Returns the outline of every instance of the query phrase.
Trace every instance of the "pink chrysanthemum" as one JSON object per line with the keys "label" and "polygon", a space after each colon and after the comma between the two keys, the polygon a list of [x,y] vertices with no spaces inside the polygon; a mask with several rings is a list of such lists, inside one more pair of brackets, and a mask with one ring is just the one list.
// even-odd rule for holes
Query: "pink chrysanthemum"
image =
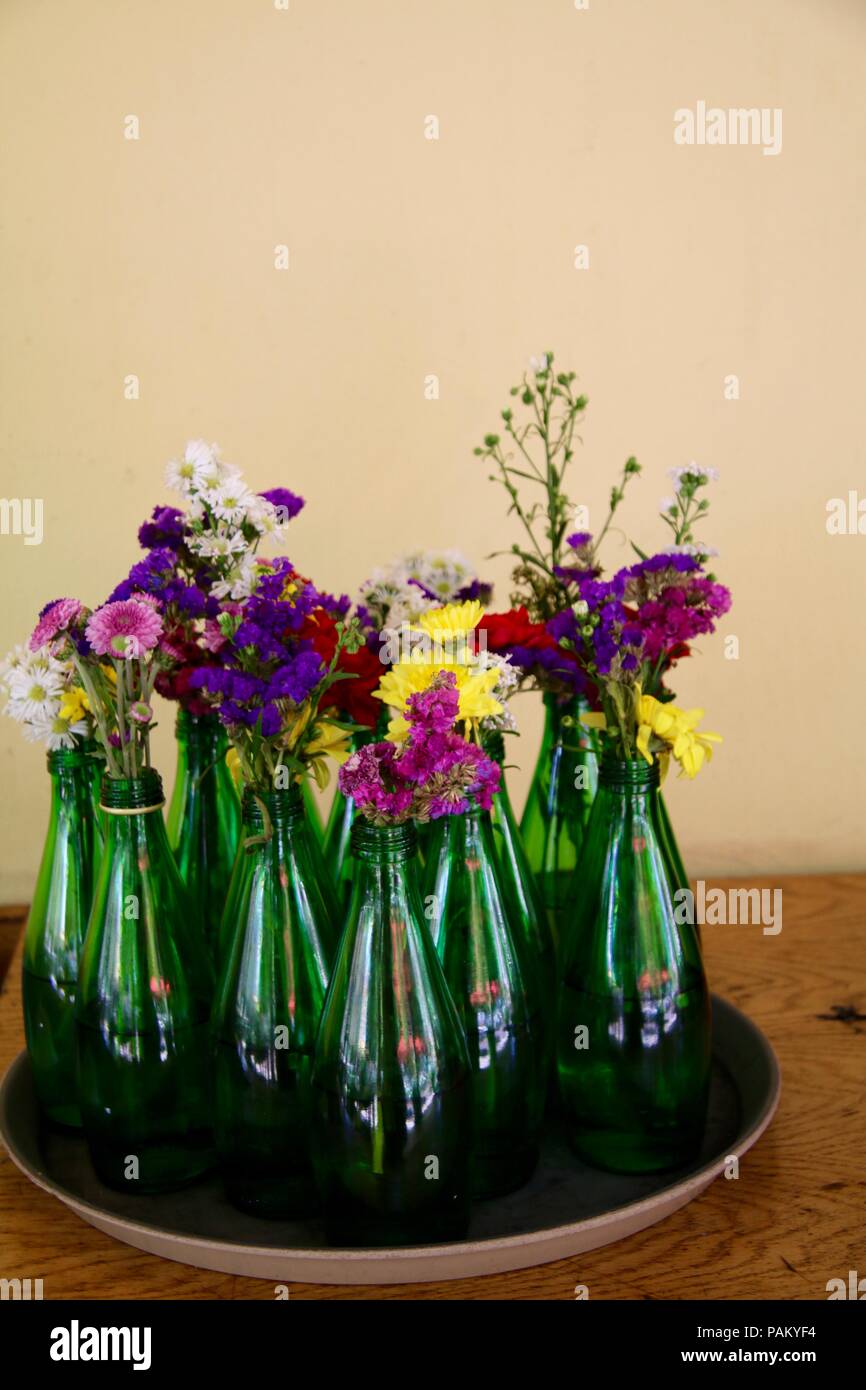
{"label": "pink chrysanthemum", "polygon": [[83,606],[77,599],[63,598],[50,603],[43,610],[29,642],[30,649],[35,651],[50,642],[77,619],[82,612]]}
{"label": "pink chrysanthemum", "polygon": [[137,658],[156,646],[162,633],[162,621],[160,615],[149,605],[133,600],[121,600],[106,604],[92,615],[86,626],[87,639],[96,654],[109,656],[114,659]]}

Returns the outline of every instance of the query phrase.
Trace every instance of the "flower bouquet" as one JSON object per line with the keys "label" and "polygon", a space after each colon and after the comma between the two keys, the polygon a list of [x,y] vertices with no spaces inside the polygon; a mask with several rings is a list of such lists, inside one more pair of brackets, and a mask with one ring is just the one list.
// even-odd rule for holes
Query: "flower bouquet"
{"label": "flower bouquet", "polygon": [[168,463],[165,482],[182,498],[186,509],[158,505],[138,531],[139,542],[146,552],[110,597],[118,600],[144,594],[158,600],[163,623],[155,688],[158,694],[176,704],[177,769],[167,821],[169,841],[210,945],[226,896],[240,828],[240,806],[226,762],[227,735],[202,690],[192,680],[196,672],[218,664],[213,649],[214,623],[222,599],[239,602],[249,595],[256,578],[257,555],[262,542],[284,543],[287,525],[303,507],[303,499],[283,487],[254,494],[238,469],[222,461],[217,446],[198,439],[188,443],[181,459]]}

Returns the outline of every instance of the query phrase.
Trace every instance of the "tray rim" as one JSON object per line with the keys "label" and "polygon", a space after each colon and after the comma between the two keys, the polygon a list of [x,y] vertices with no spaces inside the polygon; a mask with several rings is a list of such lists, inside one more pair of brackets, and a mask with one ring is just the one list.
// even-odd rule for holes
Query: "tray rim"
{"label": "tray rim", "polygon": [[[586,1218],[516,1235],[426,1245],[363,1248],[267,1246],[181,1233],[109,1211],[67,1190],[48,1174],[31,1166],[9,1135],[6,1120],[8,1094],[15,1077],[29,1062],[26,1049],[21,1050],[8,1066],[0,1083],[0,1137],[14,1165],[31,1181],[100,1230],[136,1248],[150,1250],[150,1246],[138,1244],[131,1236],[172,1243],[179,1253],[172,1255],[160,1250],[150,1252],[202,1268],[194,1256],[196,1250],[239,1260],[280,1261],[335,1267],[331,1276],[308,1273],[306,1282],[363,1283],[424,1282],[467,1277],[501,1268],[515,1268],[567,1257],[569,1252],[543,1255],[539,1249],[583,1236],[593,1236],[612,1226],[629,1228],[610,1240],[621,1239],[664,1218],[700,1194],[723,1172],[728,1155],[719,1155],[688,1176],[649,1195]],[[747,1030],[765,1055],[771,1077],[767,1097],[755,1121],[736,1143],[737,1156],[742,1156],[762,1137],[777,1112],[781,1094],[781,1069],[772,1045],[755,1022],[731,1002],[713,994],[711,1002],[735,1016],[738,1026]],[[431,1262],[445,1266],[466,1261],[474,1266],[486,1255],[495,1260],[491,1267],[457,1270],[453,1274],[437,1268],[426,1274],[419,1268]],[[521,1251],[520,1264],[499,1265],[494,1256],[507,1251]],[[571,1253],[597,1248],[606,1241],[593,1240]],[[203,1267],[229,1272],[224,1264],[209,1263]],[[397,1263],[401,1273],[385,1274],[385,1267]],[[304,1275],[287,1275],[290,1281],[305,1282]],[[272,1278],[267,1273],[245,1277]]]}

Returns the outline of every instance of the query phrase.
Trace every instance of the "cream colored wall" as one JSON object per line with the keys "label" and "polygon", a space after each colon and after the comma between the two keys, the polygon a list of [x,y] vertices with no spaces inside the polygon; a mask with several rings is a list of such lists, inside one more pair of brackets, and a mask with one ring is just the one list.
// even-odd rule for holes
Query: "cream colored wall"
{"label": "cream colored wall", "polygon": [[[135,527],[164,491],[162,465],[192,435],[217,440],[259,487],[286,483],[308,499],[292,530],[292,558],[324,585],[351,590],[376,562],[411,546],[457,546],[479,559],[515,537],[500,496],[471,452],[530,354],[553,346],[591,398],[572,491],[597,523],[614,468],[635,451],[646,470],[623,509],[624,525],[646,547],[665,539],[653,515],[669,466],[695,459],[722,470],[709,531],[736,602],[722,630],[739,638],[739,660],[725,660],[720,636],[682,669],[677,690],[727,741],[696,785],[673,784],[669,803],[693,872],[863,868],[864,536],[827,535],[826,500],[865,487],[863,421],[866,4],[861,0],[593,1],[582,11],[568,0],[291,0],[286,12],[266,0],[5,0],[0,11],[3,221],[2,494],[45,499],[44,543],[0,536],[3,594],[0,645],[24,639],[41,604],[60,593],[101,601],[135,556]],[[47,813],[42,754],[2,720],[1,897],[28,897]],[[783,151],[675,145],[673,112],[697,104],[782,108]],[[536,700],[526,697],[516,794],[522,798],[541,726]],[[157,736],[158,763],[170,770],[169,719]],[[489,562],[504,607],[508,565]],[[274,269],[274,245],[289,245],[289,271]],[[573,269],[575,245],[589,246],[589,270]],[[739,375],[741,399],[724,399],[726,375]],[[140,377],[140,400],[124,399],[126,375]],[[606,558],[614,566],[630,554],[615,537]],[[424,399],[426,375],[439,376],[439,400]],[[126,116],[139,117],[140,140],[124,139]],[[429,115],[439,119],[440,139],[424,138]]]}

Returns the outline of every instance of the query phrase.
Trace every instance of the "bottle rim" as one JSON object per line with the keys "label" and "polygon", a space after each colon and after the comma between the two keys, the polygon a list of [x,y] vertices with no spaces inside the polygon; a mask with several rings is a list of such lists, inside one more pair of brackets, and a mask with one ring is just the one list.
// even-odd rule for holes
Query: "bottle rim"
{"label": "bottle rim", "polygon": [[612,752],[605,751],[599,761],[598,770],[599,785],[612,788],[627,789],[631,788],[640,789],[658,788],[660,784],[660,770],[657,758],[650,764],[640,755],[633,759],[624,759],[616,757]]}
{"label": "bottle rim", "polygon": [[242,814],[245,825],[262,829],[265,820],[262,805],[266,808],[268,816],[274,824],[281,825],[292,823],[303,817],[304,813],[300,787],[297,783],[293,783],[288,787],[262,791],[249,785],[244,785],[242,797]]}
{"label": "bottle rim", "polygon": [[99,761],[98,756],[92,749],[80,747],[70,748],[49,749],[46,754],[46,761],[49,772],[58,770],[83,768],[89,765],[92,767],[95,759]]}
{"label": "bottle rim", "polygon": [[112,778],[104,775],[102,779],[100,801],[102,809],[110,812],[147,812],[161,809],[164,803],[163,784],[159,772],[152,768],[143,769],[138,777],[131,778]]}
{"label": "bottle rim", "polygon": [[351,831],[351,849],[354,857],[374,862],[394,862],[409,859],[418,854],[418,837],[414,822],[407,821],[397,825],[376,826],[358,815],[353,823]]}

